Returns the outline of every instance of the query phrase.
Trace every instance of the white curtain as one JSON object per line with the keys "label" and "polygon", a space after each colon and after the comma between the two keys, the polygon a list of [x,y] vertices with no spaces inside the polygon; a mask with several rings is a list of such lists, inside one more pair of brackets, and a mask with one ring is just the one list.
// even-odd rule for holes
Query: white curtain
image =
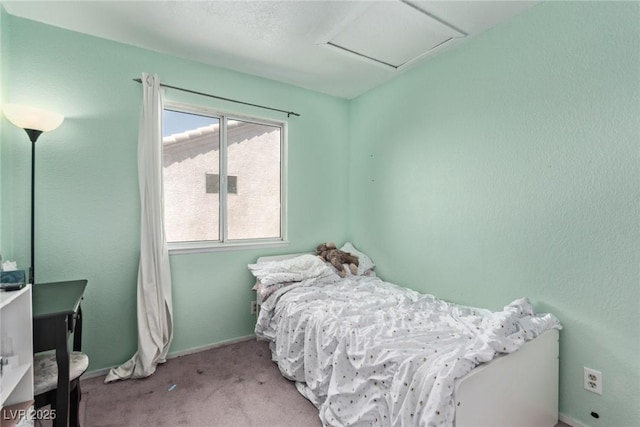
{"label": "white curtain", "polygon": [[142,73],[143,105],[141,116],[138,143],[138,172],[141,203],[141,232],[140,261],[138,275],[137,296],[138,351],[131,359],[119,367],[111,369],[104,382],[122,379],[147,377],[155,371],[157,364],[165,362],[173,334],[171,284],[171,280],[168,251],[165,237],[163,220],[162,179],[162,139],[161,122],[163,107],[163,100],[158,76]]}

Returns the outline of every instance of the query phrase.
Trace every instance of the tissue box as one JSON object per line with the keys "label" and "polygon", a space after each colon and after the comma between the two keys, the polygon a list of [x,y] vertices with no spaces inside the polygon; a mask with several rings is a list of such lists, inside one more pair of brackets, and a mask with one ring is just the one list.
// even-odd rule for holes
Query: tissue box
{"label": "tissue box", "polygon": [[12,271],[4,271],[0,272],[0,283],[5,284],[11,284],[20,285],[20,284],[24,285],[26,281],[26,275],[24,270],[16,270]]}

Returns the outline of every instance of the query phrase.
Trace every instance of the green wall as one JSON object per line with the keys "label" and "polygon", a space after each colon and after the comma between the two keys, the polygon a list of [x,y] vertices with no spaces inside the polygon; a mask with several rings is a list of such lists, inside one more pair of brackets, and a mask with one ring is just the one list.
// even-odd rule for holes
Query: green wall
{"label": "green wall", "polygon": [[[560,413],[591,426],[640,426],[640,343],[638,315],[640,280],[640,59],[640,2],[556,2],[544,3],[456,49],[440,55],[399,78],[356,99],[351,103],[350,238],[379,264],[379,273],[386,279],[462,303],[499,309],[520,296],[529,296],[539,311],[554,313],[562,320]],[[582,372],[584,365],[603,372],[604,396],[583,391]],[[598,421],[590,416],[591,410],[600,414]]]}
{"label": "green wall", "polygon": [[[0,107],[4,101],[4,85],[3,70],[5,62],[3,59],[3,52],[5,48],[2,35],[5,27],[4,22],[6,19],[6,14],[2,5],[0,3]],[[3,168],[2,160],[3,146],[2,129],[4,121],[0,120],[0,249],[4,247],[2,244],[3,240],[3,198],[1,195],[4,193],[3,188],[3,176],[2,172]],[[4,256],[8,256],[9,252],[5,252]],[[8,248],[4,249],[8,251]]]}
{"label": "green wall", "polygon": [[[89,283],[83,304],[85,323],[83,346],[91,358],[90,371],[112,366],[127,360],[137,348],[135,296],[139,246],[139,202],[137,176],[137,135],[142,96],[141,85],[132,81],[144,71],[157,73],[165,83],[301,113],[301,117],[289,118],[288,187],[289,247],[275,249],[243,250],[171,256],[175,336],[171,353],[253,334],[254,316],[250,314],[252,278],[246,266],[260,255],[311,250],[319,241],[344,239],[347,230],[347,158],[348,112],[347,101],[269,81],[55,28],[8,15],[3,42],[11,47],[2,57],[9,57],[11,68],[6,101],[35,105],[63,113],[67,118],[59,129],[42,135],[37,143],[36,194],[36,283],[86,277]],[[25,133],[4,121],[3,130],[3,155],[12,165],[12,172],[3,170],[3,179],[13,179],[13,195],[2,194],[3,203],[8,205],[13,218],[14,257],[23,267],[29,265],[29,195],[30,143]],[[286,120],[286,114],[266,115],[265,110],[218,102],[205,97],[190,99],[231,111]],[[189,100],[184,94],[167,92],[166,99]]]}
{"label": "green wall", "polygon": [[[4,164],[3,155],[5,148],[4,138],[2,137],[3,133],[4,120],[0,120],[0,250],[4,260],[12,258],[12,252],[8,241],[5,245],[5,240],[8,233],[5,232],[5,227],[8,227],[9,223],[8,218],[5,214],[5,194],[7,201],[10,197],[10,188],[8,181],[5,177],[5,172],[8,171],[8,166]],[[7,59],[5,58],[6,46],[6,39],[3,37],[6,30],[6,24],[7,16],[3,6],[0,3],[0,106],[5,102],[6,92],[5,82],[6,78]]]}

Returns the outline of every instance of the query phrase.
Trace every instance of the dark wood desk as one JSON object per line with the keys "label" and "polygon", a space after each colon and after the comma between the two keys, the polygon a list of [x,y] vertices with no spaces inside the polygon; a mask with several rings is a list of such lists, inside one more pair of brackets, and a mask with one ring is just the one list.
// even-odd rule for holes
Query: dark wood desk
{"label": "dark wood desk", "polygon": [[70,411],[69,352],[68,342],[70,333],[73,333],[73,351],[81,351],[82,327],[81,301],[87,284],[87,280],[77,280],[61,282],[35,284],[32,289],[33,331],[33,349],[34,353],[55,349],[58,368],[58,381],[56,395],[56,417],[53,421],[54,427],[73,425],[77,425],[77,411]]}

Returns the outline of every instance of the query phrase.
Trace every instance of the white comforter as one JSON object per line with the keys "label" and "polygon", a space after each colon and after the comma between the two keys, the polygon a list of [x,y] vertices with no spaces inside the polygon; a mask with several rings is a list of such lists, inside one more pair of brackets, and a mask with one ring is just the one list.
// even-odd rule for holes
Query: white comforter
{"label": "white comforter", "polygon": [[452,425],[455,413],[453,397],[454,380],[465,375],[480,363],[489,361],[498,354],[512,352],[547,329],[561,327],[553,315],[536,316],[528,299],[516,300],[499,312],[460,306],[384,282],[374,277],[349,276],[341,280],[336,274],[326,275],[320,274],[288,287],[277,290],[262,307],[256,327],[258,337],[269,340],[274,359],[284,376],[297,382],[298,389],[318,407],[324,426],[425,426]]}

